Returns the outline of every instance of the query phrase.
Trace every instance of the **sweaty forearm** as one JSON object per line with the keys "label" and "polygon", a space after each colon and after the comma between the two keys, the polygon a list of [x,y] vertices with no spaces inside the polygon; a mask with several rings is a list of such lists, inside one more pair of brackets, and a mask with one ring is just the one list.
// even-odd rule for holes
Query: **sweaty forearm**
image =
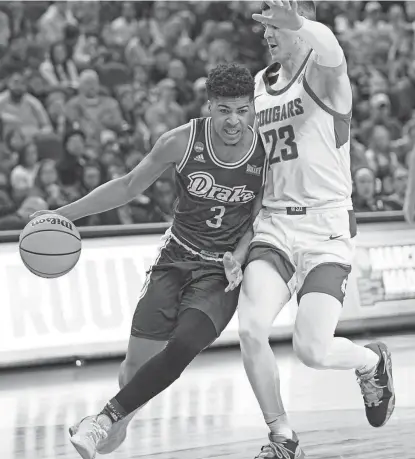
{"label": "sweaty forearm", "polygon": [[133,199],[129,192],[126,182],[123,178],[119,178],[106,183],[97,188],[84,197],[72,203],[62,207],[57,210],[58,213],[72,221],[94,214],[96,214],[107,211],[126,204]]}
{"label": "sweaty forearm", "polygon": [[343,51],[337,39],[333,33],[328,27],[321,23],[303,18],[303,23],[300,29],[296,31],[303,40],[311,46],[317,55],[317,63],[323,66],[334,68],[340,66],[343,61],[344,55]]}

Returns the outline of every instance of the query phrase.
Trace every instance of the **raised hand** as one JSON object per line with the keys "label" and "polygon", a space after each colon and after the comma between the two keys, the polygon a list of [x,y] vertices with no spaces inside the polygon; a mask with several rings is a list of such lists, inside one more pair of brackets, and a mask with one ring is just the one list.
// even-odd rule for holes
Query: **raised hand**
{"label": "raised hand", "polygon": [[265,25],[270,25],[277,28],[292,30],[294,31],[300,29],[303,23],[303,18],[297,13],[298,6],[296,0],[265,0],[265,3],[270,7],[261,14],[253,14],[252,18],[256,21],[260,22]]}

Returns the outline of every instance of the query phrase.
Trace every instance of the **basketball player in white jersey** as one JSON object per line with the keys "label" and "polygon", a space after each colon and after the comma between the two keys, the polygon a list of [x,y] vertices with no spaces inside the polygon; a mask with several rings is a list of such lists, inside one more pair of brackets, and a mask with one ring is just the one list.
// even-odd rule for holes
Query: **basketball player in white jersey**
{"label": "basketball player in white jersey", "polygon": [[270,431],[270,443],[261,449],[258,458],[299,459],[305,457],[297,438],[288,422],[280,395],[278,369],[268,339],[272,325],[277,315],[296,291],[299,305],[293,337],[293,346],[296,354],[305,365],[315,369],[355,370],[363,396],[368,420],[375,428],[384,425],[391,415],[395,405],[390,352],[383,343],[372,343],[362,347],[344,338],[333,337],[341,313],[348,275],[351,270],[356,224],[351,201],[352,184],[350,170],[349,141],[352,95],[344,54],[334,34],[324,25],[315,21],[315,6],[313,1],[292,1],[268,0],[263,4],[262,13],[252,17],[263,24],[273,63],[256,76],[255,105],[258,130],[265,146],[269,167],[262,208],[254,224],[255,235],[251,244],[238,306],[240,339],[245,369]]}

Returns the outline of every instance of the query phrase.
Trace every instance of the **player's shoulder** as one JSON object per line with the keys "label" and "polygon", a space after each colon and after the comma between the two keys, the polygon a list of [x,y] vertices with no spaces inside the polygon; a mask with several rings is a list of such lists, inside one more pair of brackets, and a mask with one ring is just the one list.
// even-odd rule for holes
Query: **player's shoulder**
{"label": "player's shoulder", "polygon": [[192,120],[169,131],[160,136],[156,143],[157,147],[158,155],[168,156],[173,163],[180,163],[187,149],[187,147],[190,137],[192,134],[194,122]]}
{"label": "player's shoulder", "polygon": [[267,71],[268,67],[266,67],[261,70],[257,72],[254,78],[256,84],[257,84],[262,81],[264,73]]}

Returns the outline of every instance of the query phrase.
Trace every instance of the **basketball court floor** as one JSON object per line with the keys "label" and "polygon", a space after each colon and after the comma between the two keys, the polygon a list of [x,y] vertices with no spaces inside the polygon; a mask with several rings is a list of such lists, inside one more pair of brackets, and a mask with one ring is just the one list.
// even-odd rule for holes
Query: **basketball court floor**
{"label": "basketball court floor", "polygon": [[[198,357],[175,384],[147,405],[131,424],[126,442],[118,451],[108,455],[108,459],[146,458],[163,459],[253,459],[266,439],[267,431],[264,427],[260,412],[245,375],[240,357],[239,350],[235,348],[208,351]],[[376,430],[367,424],[360,393],[353,372],[317,371],[306,368],[293,356],[290,346],[280,345],[274,347],[282,375],[282,390],[292,422],[299,434],[304,448],[310,459],[415,459],[415,335],[382,337],[390,345],[393,355],[397,405],[394,415],[386,426]],[[82,416],[99,412],[105,403],[117,390],[116,378],[119,362],[89,363],[83,367],[69,366],[2,372],[0,376],[0,459],[75,459],[79,457],[68,440],[67,428]]]}

